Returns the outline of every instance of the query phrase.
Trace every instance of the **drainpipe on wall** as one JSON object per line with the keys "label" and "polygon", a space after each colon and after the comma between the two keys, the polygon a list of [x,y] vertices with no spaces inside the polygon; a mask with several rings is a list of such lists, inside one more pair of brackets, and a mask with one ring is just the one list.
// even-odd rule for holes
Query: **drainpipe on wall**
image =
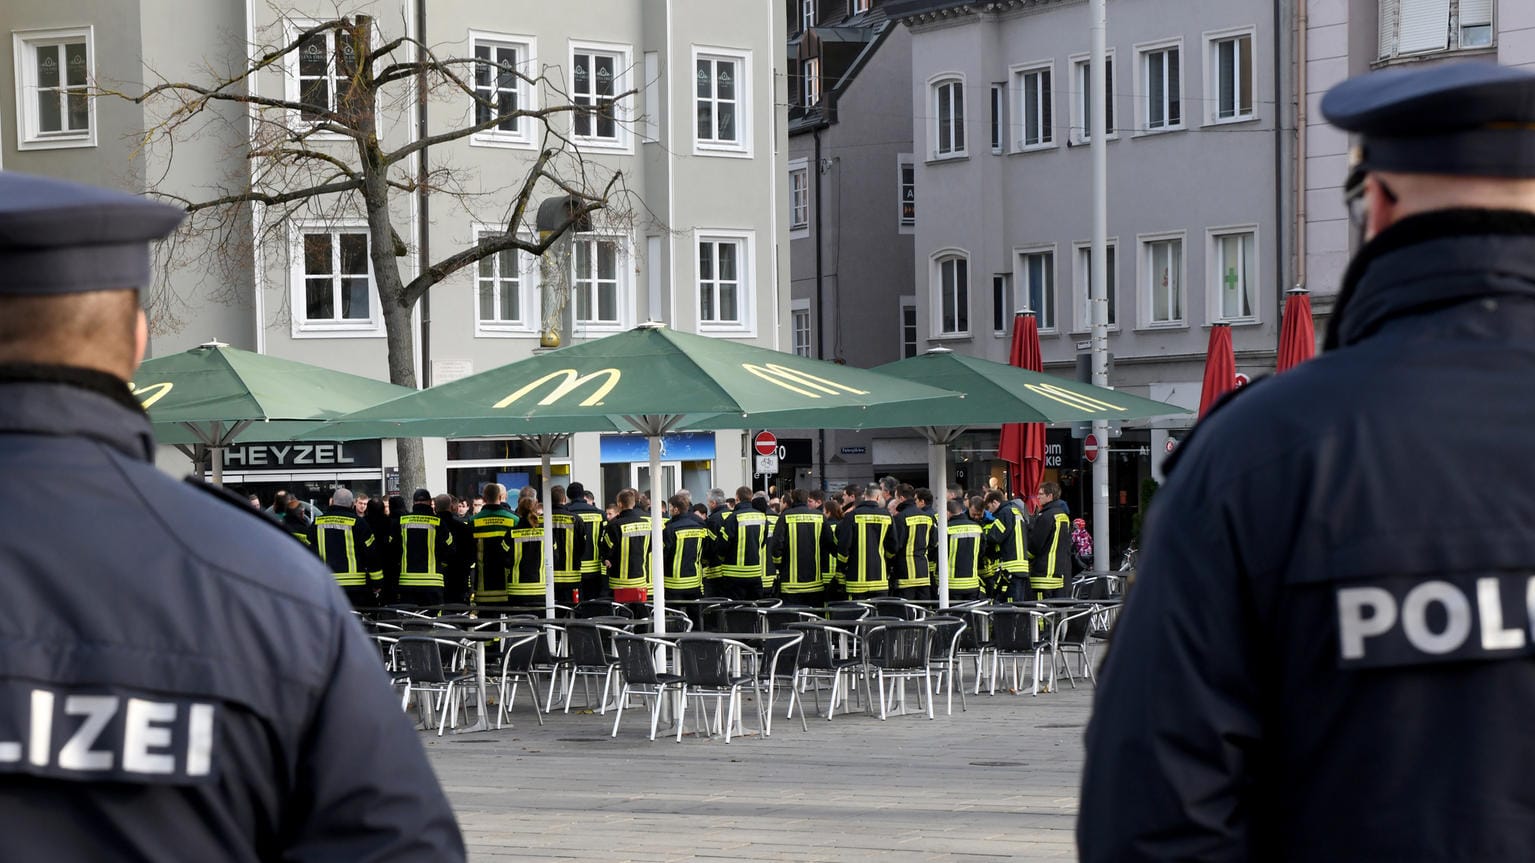
{"label": "drainpipe on wall", "polygon": [[[819,126],[813,132],[813,166],[810,172],[814,179],[814,205],[816,312],[816,358],[824,361],[824,286],[822,232],[822,182],[821,163],[822,157],[821,130]],[[826,474],[826,434],[824,428],[818,430],[818,474],[822,491],[830,491]]]}
{"label": "drainpipe on wall", "polygon": [[[1296,79],[1297,101],[1296,124],[1295,199],[1295,287],[1304,290],[1307,285],[1306,236],[1307,206],[1306,196],[1307,170],[1306,160],[1308,111],[1307,96],[1307,75],[1308,25],[1307,0],[1296,0]],[[1284,299],[1282,295],[1278,300],[1282,309]]]}

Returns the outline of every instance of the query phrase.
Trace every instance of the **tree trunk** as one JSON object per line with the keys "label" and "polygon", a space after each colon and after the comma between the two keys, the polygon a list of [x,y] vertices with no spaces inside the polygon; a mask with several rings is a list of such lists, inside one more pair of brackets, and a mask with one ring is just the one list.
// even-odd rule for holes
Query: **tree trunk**
{"label": "tree trunk", "polygon": [[[385,325],[390,383],[411,388],[417,387],[414,359],[414,334],[411,308],[400,303],[405,289],[400,273],[387,189],[383,181],[384,171],[381,165],[374,170],[365,171],[363,197],[368,217],[370,240],[370,255]],[[420,438],[397,438],[396,442],[401,494],[408,496],[415,488],[426,487],[424,452]],[[376,155],[369,151],[366,156]]]}

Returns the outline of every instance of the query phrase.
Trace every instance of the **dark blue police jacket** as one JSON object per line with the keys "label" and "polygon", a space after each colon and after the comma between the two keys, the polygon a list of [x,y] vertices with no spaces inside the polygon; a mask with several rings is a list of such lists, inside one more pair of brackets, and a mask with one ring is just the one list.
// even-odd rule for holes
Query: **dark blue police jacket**
{"label": "dark blue police jacket", "polygon": [[1107,656],[1088,733],[1078,837],[1083,861],[1535,861],[1535,611],[1535,463],[1527,440],[1535,424],[1535,217],[1444,212],[1407,219],[1377,237],[1351,272],[1351,299],[1341,318],[1340,348],[1265,382],[1210,416],[1193,438],[1150,513],[1137,579]]}
{"label": "dark blue police jacket", "polygon": [[152,439],[147,421],[121,382],[79,371],[64,374],[90,384],[30,382],[0,367],[0,432],[0,580],[0,858],[19,860],[334,860],[405,861],[465,859],[461,836],[416,736],[387,685],[378,654],[355,623],[326,566],[256,512],[174,481],[151,465]]}

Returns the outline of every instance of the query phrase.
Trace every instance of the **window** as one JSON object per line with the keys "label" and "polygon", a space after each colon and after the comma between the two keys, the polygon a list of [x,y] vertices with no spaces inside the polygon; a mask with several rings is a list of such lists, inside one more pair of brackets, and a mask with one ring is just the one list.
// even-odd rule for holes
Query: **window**
{"label": "window", "polygon": [[993,332],[997,335],[1006,335],[1009,331],[1009,322],[1014,311],[1014,305],[1011,300],[1011,275],[998,273],[993,275],[992,284],[993,324]]}
{"label": "window", "polygon": [[969,330],[968,259],[960,254],[949,253],[935,259],[935,285],[937,293],[937,335],[956,336],[968,335]]}
{"label": "window", "polygon": [[964,88],[961,81],[951,79],[936,83],[933,88],[935,128],[934,133],[934,155],[939,158],[965,155]]}
{"label": "window", "polygon": [[1052,331],[1056,329],[1056,305],[1054,275],[1054,251],[1020,252],[1018,264],[1019,293],[1025,309],[1035,313],[1038,327],[1041,331]]}
{"label": "window", "polygon": [[801,15],[801,31],[808,31],[816,25],[817,21],[817,15],[816,0],[800,0],[799,6]]}
{"label": "window", "polygon": [[871,10],[871,0],[852,0],[851,4],[852,14],[856,15],[865,13]]}
{"label": "window", "polygon": [[899,226],[911,226],[915,225],[916,216],[915,211],[915,172],[914,165],[907,156],[903,158],[907,159],[899,164]]}
{"label": "window", "polygon": [[622,146],[626,144],[625,115],[618,101],[620,95],[628,90],[628,51],[615,48],[577,45],[572,49],[571,102],[577,108],[572,113],[573,136],[583,143],[607,146]]}
{"label": "window", "polygon": [[813,357],[811,314],[808,301],[804,300],[796,300],[791,311],[792,350],[795,355],[803,357]]}
{"label": "window", "polygon": [[1019,148],[1024,149],[1051,145],[1053,141],[1053,92],[1051,88],[1052,70],[1048,67],[1021,71],[1016,77],[1020,94]]}
{"label": "window", "polygon": [[362,226],[326,230],[298,228],[299,257],[294,322],[296,331],[377,330],[378,322],[369,255],[368,234]]}
{"label": "window", "polygon": [[1254,85],[1253,36],[1250,32],[1211,40],[1208,73],[1211,78],[1208,85],[1214,96],[1212,106],[1214,122],[1245,120],[1254,118],[1253,95]]}
{"label": "window", "polygon": [[[1075,270],[1077,277],[1076,294],[1079,298],[1078,311],[1081,330],[1086,331],[1092,327],[1091,298],[1091,277],[1092,273],[1091,244],[1077,246],[1076,252],[1077,261]],[[1117,327],[1117,244],[1110,240],[1105,247],[1106,256],[1105,291],[1107,302],[1107,311],[1106,322],[1109,327]]]}
{"label": "window", "polygon": [[746,63],[744,55],[722,55],[712,54],[697,54],[695,58],[696,86],[696,125],[698,146],[706,148],[741,150],[746,140],[744,130],[746,86]]}
{"label": "window", "polygon": [[992,84],[990,90],[990,135],[991,149],[993,153],[1001,153],[1003,149],[1003,131],[1004,127],[1003,118],[1003,107],[1005,96],[1005,84]]}
{"label": "window", "polygon": [[299,120],[312,123],[325,121],[325,114],[334,114],[347,100],[353,78],[357,71],[355,49],[350,38],[336,30],[328,30],[307,36],[299,45],[297,55],[296,79],[297,87],[296,100],[303,106]]}
{"label": "window", "polygon": [[[524,252],[514,249],[498,252],[481,259],[477,264],[476,287],[476,313],[477,331],[482,333],[503,332],[534,333],[537,327],[536,261]],[[494,229],[477,230],[477,240],[482,243],[504,236]]]}
{"label": "window", "polygon": [[1380,0],[1378,21],[1379,25],[1379,55],[1381,59],[1439,51],[1492,47],[1495,41],[1492,0]]}
{"label": "window", "polygon": [[496,120],[493,124],[475,135],[472,140],[476,143],[497,142],[512,142],[527,143],[529,139],[527,118],[507,116],[519,111],[532,109],[531,88],[517,73],[536,68],[531,41],[493,35],[471,33],[471,41],[475,63],[473,81],[474,96],[473,117],[476,126]]}
{"label": "window", "polygon": [[1181,101],[1180,47],[1176,46],[1166,46],[1142,51],[1142,91],[1144,95],[1144,125],[1146,130],[1156,130],[1177,128],[1182,126]]}
{"label": "window", "polygon": [[1210,275],[1212,283],[1210,287],[1212,295],[1219,297],[1218,321],[1249,321],[1255,319],[1257,279],[1255,247],[1255,233],[1252,229],[1220,233],[1212,233],[1211,240],[1212,249]]}
{"label": "window", "polygon": [[[1091,83],[1091,60],[1087,59],[1074,62],[1075,125],[1077,133],[1077,140],[1085,142],[1091,139],[1092,114],[1090,101]],[[1108,135],[1112,138],[1116,131],[1113,77],[1114,67],[1114,57],[1108,54],[1105,58],[1105,76],[1104,103]]]}
{"label": "window", "polygon": [[1146,295],[1147,323],[1152,325],[1167,324],[1182,324],[1183,318],[1182,264],[1182,239],[1175,237],[1144,239],[1142,245],[1144,281]]}
{"label": "window", "polygon": [[916,356],[918,352],[918,323],[916,301],[914,297],[903,297],[901,301],[901,351],[900,355],[903,359]]}
{"label": "window", "polygon": [[819,103],[821,94],[820,63],[819,58],[808,58],[802,62],[802,102],[805,107],[810,107]]}
{"label": "window", "polygon": [[18,145],[24,149],[36,149],[91,146],[95,144],[94,102],[88,89],[94,77],[91,27],[70,30],[28,31],[15,34],[13,41],[17,82]]}
{"label": "window", "polygon": [[807,230],[809,219],[808,165],[800,161],[797,167],[792,167],[789,174],[790,230]]}
{"label": "window", "polygon": [[745,255],[745,240],[706,238],[698,241],[698,286],[699,320],[701,325],[725,325],[736,328],[744,327],[746,299],[743,279],[746,268]]}
{"label": "window", "polygon": [[575,300],[574,318],[577,325],[598,328],[617,328],[623,324],[622,310],[620,306],[620,255],[619,242],[611,238],[580,236],[572,244],[572,290]]}

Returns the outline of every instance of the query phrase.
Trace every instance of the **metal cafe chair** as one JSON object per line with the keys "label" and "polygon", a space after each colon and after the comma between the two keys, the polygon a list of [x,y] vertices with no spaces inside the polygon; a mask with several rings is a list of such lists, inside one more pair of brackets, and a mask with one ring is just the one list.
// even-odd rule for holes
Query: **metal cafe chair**
{"label": "metal cafe chair", "polygon": [[882,721],[888,717],[888,709],[898,700],[901,706],[901,714],[905,713],[906,682],[920,680],[923,684],[918,703],[925,705],[927,718],[934,719],[931,656],[935,627],[927,623],[910,621],[889,623],[869,630],[865,635],[864,672],[866,696],[870,687],[877,687],[879,698],[879,716]]}
{"label": "metal cafe chair", "polygon": [[722,729],[727,745],[733,733],[744,733],[744,727],[740,718],[741,692],[750,688],[754,693],[761,723],[762,696],[756,675],[741,673],[744,657],[754,651],[742,642],[718,636],[700,635],[682,635],[676,641],[682,677],[678,722],[677,741],[681,742],[689,695],[697,699],[700,718],[699,726],[702,731],[707,711],[702,699],[713,696],[716,707],[714,720],[708,724],[713,728]]}
{"label": "metal cafe chair", "polygon": [[827,618],[833,620],[858,620],[869,616],[874,613],[874,608],[869,602],[855,601],[836,601],[826,604]]}
{"label": "metal cafe chair", "polygon": [[755,606],[744,605],[722,608],[717,611],[716,624],[720,633],[761,633],[767,631],[767,621],[765,609]]}
{"label": "metal cafe chair", "polygon": [[627,634],[621,629],[579,619],[566,622],[566,656],[557,662],[557,668],[565,671],[566,693],[564,711],[569,712],[576,678],[581,678],[587,707],[590,707],[589,679],[600,675],[603,680],[602,699],[597,713],[605,714],[608,698],[619,664],[617,657],[609,652],[608,640],[613,636]]}
{"label": "metal cafe chair", "polygon": [[879,597],[867,601],[874,609],[874,614],[901,618],[908,621],[919,621],[925,618],[929,612],[925,607],[898,597]]}
{"label": "metal cafe chair", "polygon": [[796,652],[793,676],[791,680],[791,695],[786,718],[792,718],[796,703],[800,706],[802,725],[808,731],[801,695],[809,685],[819,713],[819,682],[829,680],[832,684],[830,701],[824,717],[829,721],[834,717],[839,695],[846,703],[849,690],[853,684],[853,673],[863,664],[861,659],[843,657],[848,652],[833,642],[850,640],[855,636],[849,631],[814,623],[789,623],[789,629],[804,634]]}
{"label": "metal cafe chair", "polygon": [[1012,659],[1012,690],[1021,689],[1020,661],[1027,656],[1033,658],[1033,686],[1031,694],[1038,695],[1044,653],[1053,653],[1051,641],[1039,637],[1042,624],[1048,622],[1050,614],[1042,610],[1012,606],[999,606],[989,610],[993,638],[991,682],[990,694],[995,695],[997,676],[1006,659]]}
{"label": "metal cafe chair", "polygon": [[407,635],[400,637],[396,646],[396,656],[406,683],[404,700],[407,704],[411,695],[415,693],[418,712],[425,726],[430,728],[433,707],[440,713],[437,734],[442,735],[450,717],[454,717],[455,729],[460,705],[459,698],[477,685],[476,674],[452,674],[445,669],[439,647],[446,645],[461,649],[461,645],[439,638],[421,635]]}
{"label": "metal cafe chair", "polygon": [[1072,672],[1069,656],[1075,655],[1080,657],[1085,677],[1096,686],[1096,682],[1091,660],[1090,651],[1094,619],[1101,612],[1098,605],[1087,605],[1070,611],[1058,621],[1053,633],[1052,646],[1053,659],[1051,673],[1051,689],[1055,688],[1056,668],[1064,664],[1072,689],[1076,689],[1075,676]]}
{"label": "metal cafe chair", "polygon": [[995,648],[990,636],[990,610],[976,606],[965,606],[940,610],[939,614],[960,617],[968,624],[960,634],[955,653],[960,660],[972,659],[975,667],[975,681],[973,694],[980,694],[982,682],[986,679],[990,668],[988,661],[990,654]]}
{"label": "metal cafe chair", "polygon": [[931,664],[937,671],[936,686],[943,686],[946,690],[946,713],[952,716],[952,704],[956,683],[960,696],[962,711],[967,710],[963,677],[963,659],[959,652],[962,637],[968,629],[966,621],[960,617],[932,615],[921,621],[934,627],[934,640]]}
{"label": "metal cafe chair", "polygon": [[[757,673],[759,684],[766,692],[764,705],[760,712],[763,722],[763,736],[771,736],[772,711],[776,702],[778,682],[782,678],[788,678],[785,682],[792,686],[796,671],[794,658],[805,637],[803,632],[780,632],[771,632],[763,643]],[[802,724],[808,732],[808,726],[802,717]]]}
{"label": "metal cafe chair", "polygon": [[633,609],[627,605],[606,599],[588,599],[580,602],[573,607],[572,616],[577,619],[583,619],[595,617],[612,616],[631,618],[635,616]]}
{"label": "metal cafe chair", "polygon": [[543,712],[540,708],[535,676],[539,647],[546,644],[544,633],[538,629],[508,629],[508,638],[502,643],[502,661],[498,684],[498,698],[496,728],[501,728],[504,720],[514,703],[521,684],[525,682],[529,689],[533,709],[540,725],[544,724]]}
{"label": "metal cafe chair", "polygon": [[622,677],[622,686],[617,702],[616,716],[610,736],[616,737],[630,695],[639,694],[645,699],[650,711],[650,740],[655,741],[663,698],[670,691],[681,691],[684,678],[680,675],[659,671],[656,666],[656,649],[669,650],[674,646],[665,640],[649,637],[628,634],[615,636],[614,644]]}

